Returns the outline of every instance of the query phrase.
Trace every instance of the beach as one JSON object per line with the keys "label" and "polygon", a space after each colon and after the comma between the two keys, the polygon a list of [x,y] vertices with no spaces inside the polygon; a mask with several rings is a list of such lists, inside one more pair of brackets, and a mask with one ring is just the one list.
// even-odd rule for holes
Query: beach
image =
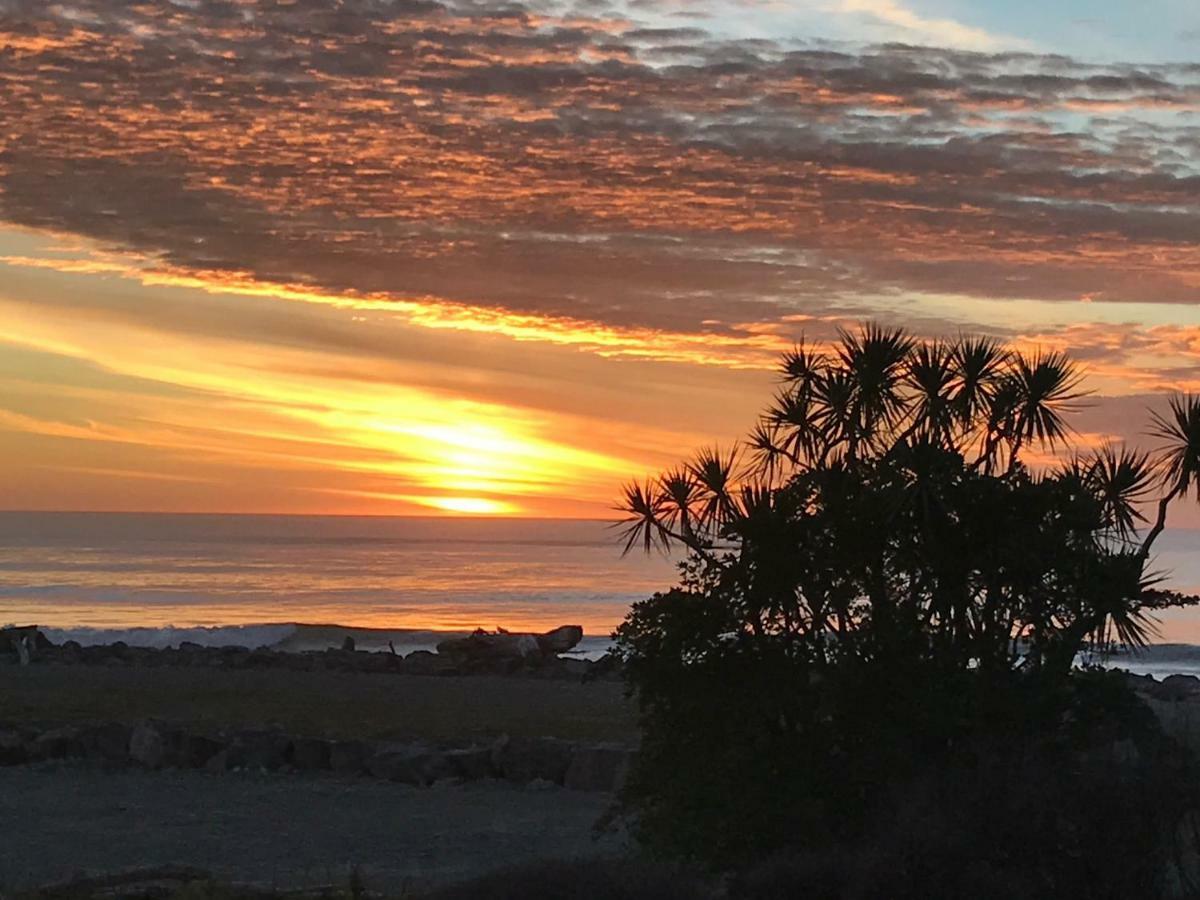
{"label": "beach", "polygon": [[593,827],[611,801],[609,796],[495,782],[425,788],[355,779],[252,773],[105,771],[91,765],[0,768],[0,821],[6,823],[0,850],[0,894],[96,874],[172,864],[199,868],[223,883],[248,883],[286,890],[332,884],[341,890],[355,868],[370,889],[398,896],[411,890],[465,879],[499,867],[539,860],[611,855],[625,847],[619,834],[595,834]]}
{"label": "beach", "polygon": [[[0,889],[25,889],[76,878],[168,864],[204,870],[218,880],[288,890],[344,882],[353,869],[374,889],[390,893],[425,889],[517,863],[612,854],[624,847],[623,837],[594,834],[594,827],[613,801],[612,790],[582,789],[577,776],[545,769],[547,750],[569,763],[580,747],[622,748],[637,742],[633,710],[619,682],[514,675],[424,676],[402,674],[146,665],[60,664],[41,657],[26,667],[0,659],[0,762],[0,816],[6,834],[0,854]],[[149,759],[144,748],[147,732],[179,745],[181,735],[235,750],[270,734],[279,754],[276,758],[186,760],[169,754]],[[416,778],[394,762],[417,751],[440,760],[464,760],[485,771],[439,768]],[[354,769],[330,767],[328,749],[350,747],[362,754]],[[301,749],[326,748],[322,770],[305,769]],[[30,749],[17,765],[12,755],[15,735]],[[51,743],[59,748],[47,759],[31,748]]]}

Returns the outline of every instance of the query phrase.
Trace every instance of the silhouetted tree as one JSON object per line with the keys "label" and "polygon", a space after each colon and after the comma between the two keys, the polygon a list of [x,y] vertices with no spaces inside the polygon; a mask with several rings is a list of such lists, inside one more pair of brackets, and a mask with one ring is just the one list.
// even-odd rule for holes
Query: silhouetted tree
{"label": "silhouetted tree", "polygon": [[[1062,353],[1022,354],[985,338],[920,342],[901,330],[868,325],[823,351],[802,344],[782,358],[780,391],[747,439],[729,451],[710,448],[656,480],[628,485],[621,506],[624,550],[682,547],[689,552],[679,587],[636,604],[615,636],[642,713],[643,749],[625,797],[647,841],[665,850],[728,862],[777,846],[859,835],[897,791],[937,766],[978,765],[982,746],[1032,746],[1056,760],[1137,721],[1143,740],[1155,729],[1116,693],[1085,689],[1071,676],[1081,649],[1115,640],[1142,647],[1153,633],[1152,612],[1186,600],[1155,589],[1146,568],[1170,501],[1200,486],[1200,400],[1177,396],[1155,430],[1167,444],[1157,456],[1108,445],[1087,455],[1071,452],[1068,416],[1082,400],[1079,371]],[[1157,485],[1164,489],[1154,525],[1141,537],[1142,508]],[[1033,451],[1054,451],[1064,461],[1030,469],[1023,459]],[[1064,732],[1063,722],[1102,721],[1105,727]],[[1097,709],[1079,705],[1106,696]],[[1124,709],[1117,727],[1108,713]]]}

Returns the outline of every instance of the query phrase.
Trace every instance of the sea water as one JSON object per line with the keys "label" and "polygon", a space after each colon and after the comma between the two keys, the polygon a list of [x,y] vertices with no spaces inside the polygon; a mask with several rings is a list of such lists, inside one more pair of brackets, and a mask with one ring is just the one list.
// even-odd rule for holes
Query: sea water
{"label": "sea water", "polygon": [[394,643],[398,650],[432,645],[446,633],[501,627],[511,630],[544,630],[563,624],[582,624],[590,646],[604,641],[634,602],[674,583],[676,563],[662,556],[622,555],[615,530],[605,521],[571,520],[0,512],[0,623],[34,623],[44,626],[51,639],[167,646],[183,641],[301,649],[338,645],[348,633],[365,650]]}
{"label": "sea water", "polygon": [[[587,520],[0,512],[0,623],[35,623],[45,627],[51,639],[167,646],[184,642],[307,649],[338,646],[348,634],[364,649],[431,647],[447,633],[501,627],[511,630],[543,630],[567,623],[585,628],[584,653],[599,653],[631,604],[675,583],[675,561],[660,555],[623,554],[610,523]],[[1160,623],[1159,645],[1140,656],[1119,656],[1121,666],[1158,675],[1200,669],[1200,610],[1166,612]],[[1164,575],[1164,586],[1200,593],[1200,530],[1169,529],[1158,542],[1153,568]]]}

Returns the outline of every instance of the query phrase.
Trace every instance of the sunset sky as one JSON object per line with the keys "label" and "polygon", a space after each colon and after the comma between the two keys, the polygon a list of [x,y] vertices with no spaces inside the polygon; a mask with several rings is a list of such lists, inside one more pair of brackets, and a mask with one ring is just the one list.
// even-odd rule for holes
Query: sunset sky
{"label": "sunset sky", "polygon": [[867,317],[932,336],[982,331],[1022,345],[1067,349],[1086,366],[1093,404],[1074,420],[1084,444],[1144,439],[1147,406],[1160,407],[1168,390],[1200,390],[1200,9],[1195,0],[824,0],[820,2],[314,0],[0,0],[0,508],[406,514],[436,512],[605,517],[621,481],[747,429],[772,390],[774,357],[803,333],[819,342]]}

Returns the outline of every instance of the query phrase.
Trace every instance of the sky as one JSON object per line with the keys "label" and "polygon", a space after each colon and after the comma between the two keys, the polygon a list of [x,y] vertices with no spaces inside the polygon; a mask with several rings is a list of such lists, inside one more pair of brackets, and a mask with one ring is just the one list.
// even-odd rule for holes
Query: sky
{"label": "sky", "polygon": [[865,319],[907,326],[922,337],[991,334],[1022,348],[1066,349],[1085,366],[1091,400],[1074,421],[1081,446],[1146,441],[1149,414],[1173,391],[1200,389],[1200,5],[1190,0],[824,0],[808,3],[761,0],[273,0],[0,0],[0,508],[378,514],[446,513],[608,517],[620,483],[711,443],[743,435],[771,395],[775,358],[801,336],[820,342]]}

